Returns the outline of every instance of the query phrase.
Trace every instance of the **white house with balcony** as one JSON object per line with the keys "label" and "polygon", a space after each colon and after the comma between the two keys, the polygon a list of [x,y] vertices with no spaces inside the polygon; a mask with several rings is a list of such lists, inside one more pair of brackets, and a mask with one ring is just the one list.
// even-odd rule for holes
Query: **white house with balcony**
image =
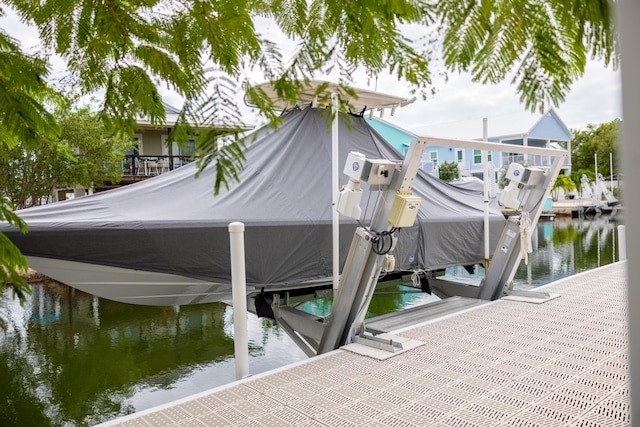
{"label": "white house with balcony", "polygon": [[[491,116],[487,116],[487,141],[505,144],[546,148],[558,148],[571,151],[571,132],[554,109],[550,108],[543,115],[528,112]],[[405,153],[413,140],[418,136],[426,136],[472,140],[482,140],[484,129],[483,118],[479,118],[424,126],[414,129],[410,132],[378,118],[368,119],[370,125],[399,151]],[[480,150],[460,149],[444,147],[428,147],[425,151],[422,164],[425,171],[437,174],[438,166],[445,162],[454,162],[458,164],[458,168],[461,176],[475,176],[482,177],[483,169],[482,154]],[[550,165],[550,157],[504,153],[488,152],[488,159],[497,171],[513,162],[517,162],[532,166],[546,167]],[[571,170],[570,155],[563,168],[565,174],[570,174]]]}

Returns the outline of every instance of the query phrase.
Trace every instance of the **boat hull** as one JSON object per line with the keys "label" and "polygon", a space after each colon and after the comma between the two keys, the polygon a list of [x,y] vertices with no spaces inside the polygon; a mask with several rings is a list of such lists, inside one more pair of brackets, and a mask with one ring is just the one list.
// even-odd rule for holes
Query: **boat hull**
{"label": "boat hull", "polygon": [[[155,306],[165,306],[186,305],[219,302],[232,303],[232,289],[230,284],[212,282],[177,275],[78,262],[30,256],[26,256],[30,268],[68,286],[99,297],[115,301],[131,304]],[[331,277],[294,284],[269,287],[269,292],[294,290],[319,287],[331,284]],[[259,288],[248,284],[246,291],[248,297],[261,293]]]}
{"label": "boat hull", "polygon": [[[31,268],[55,280],[77,289],[99,297],[130,304],[162,306],[197,304],[231,300],[231,286],[227,284],[209,282],[172,274],[145,271],[70,261],[27,256],[28,263]],[[252,287],[247,287],[248,294],[256,290]]]}

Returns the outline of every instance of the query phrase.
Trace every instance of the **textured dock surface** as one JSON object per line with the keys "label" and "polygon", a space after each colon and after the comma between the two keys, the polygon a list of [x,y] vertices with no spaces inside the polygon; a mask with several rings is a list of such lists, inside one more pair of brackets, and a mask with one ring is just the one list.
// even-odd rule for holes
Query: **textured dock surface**
{"label": "textured dock surface", "polygon": [[341,350],[175,402],[105,423],[122,427],[175,426],[473,426],[630,426],[629,370],[626,283],[626,263],[621,262],[567,278],[547,286],[543,290],[562,295],[542,304],[502,300],[472,308],[463,312],[396,331],[396,335],[423,341],[424,345],[385,360],[378,360]]}

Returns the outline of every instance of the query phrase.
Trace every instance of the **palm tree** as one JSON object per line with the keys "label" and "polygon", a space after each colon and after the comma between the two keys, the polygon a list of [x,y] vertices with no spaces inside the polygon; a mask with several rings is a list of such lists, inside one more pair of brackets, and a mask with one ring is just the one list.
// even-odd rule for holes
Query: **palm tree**
{"label": "palm tree", "polygon": [[570,177],[563,174],[559,174],[554,184],[552,190],[553,200],[557,201],[559,197],[559,190],[562,189],[565,195],[572,191],[576,189],[576,186],[574,182]]}

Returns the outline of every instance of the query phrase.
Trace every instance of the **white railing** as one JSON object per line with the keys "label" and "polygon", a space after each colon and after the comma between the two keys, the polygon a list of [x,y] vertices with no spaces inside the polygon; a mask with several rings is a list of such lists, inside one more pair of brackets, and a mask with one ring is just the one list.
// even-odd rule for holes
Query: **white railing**
{"label": "white railing", "polygon": [[180,167],[193,161],[192,157],[184,156],[160,156],[126,155],[123,164],[123,176],[152,176],[161,174]]}

